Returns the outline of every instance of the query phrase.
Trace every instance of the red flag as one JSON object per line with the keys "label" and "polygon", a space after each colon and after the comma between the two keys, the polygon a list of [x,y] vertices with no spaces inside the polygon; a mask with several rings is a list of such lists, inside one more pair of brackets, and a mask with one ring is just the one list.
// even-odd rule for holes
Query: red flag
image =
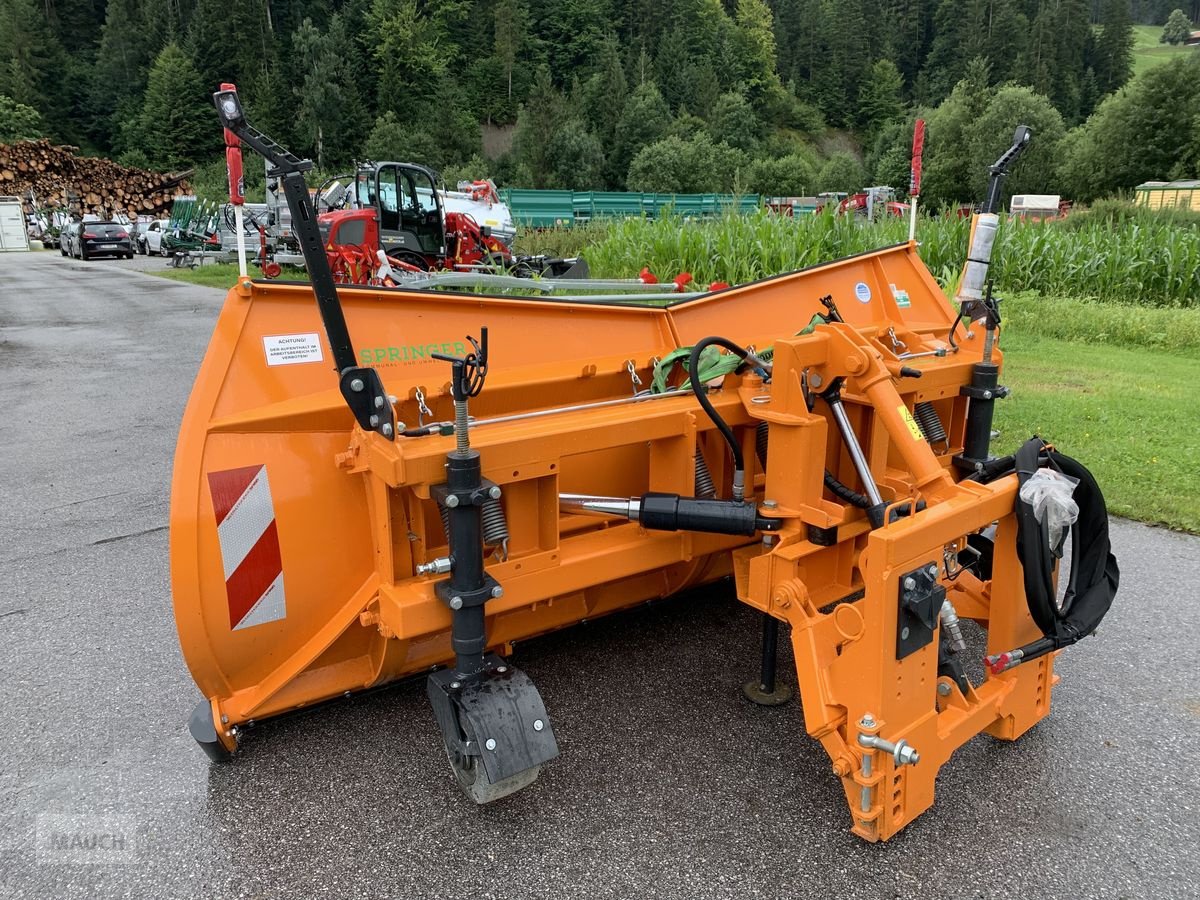
{"label": "red flag", "polygon": [[[240,142],[236,135],[228,129],[224,129],[224,140],[226,148],[226,154],[230,199],[231,203],[238,206],[243,205],[245,196],[242,157]],[[221,91],[236,91],[236,86],[231,83],[222,83],[220,87]]]}
{"label": "red flag", "polygon": [[923,119],[917,119],[915,123],[912,148],[912,157],[910,177],[910,196],[919,196],[922,171],[922,158],[925,133],[925,123]]}

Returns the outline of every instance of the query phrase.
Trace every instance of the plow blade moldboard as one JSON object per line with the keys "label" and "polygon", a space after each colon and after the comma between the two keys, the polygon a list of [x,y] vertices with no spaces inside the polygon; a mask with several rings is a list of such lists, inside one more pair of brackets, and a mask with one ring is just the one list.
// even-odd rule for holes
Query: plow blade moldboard
{"label": "plow blade moldboard", "polygon": [[[226,298],[182,423],[172,495],[171,546],[174,604],[183,654],[210,710],[213,738],[232,751],[240,724],[453,663],[451,597],[439,598],[437,560],[448,556],[446,505],[447,454],[455,450],[454,421],[449,364],[434,357],[470,354],[466,336],[488,327],[487,389],[471,400],[470,446],[480,456],[483,484],[500,495],[482,514],[490,599],[483,605],[487,650],[503,655],[518,641],[732,574],[740,600],[789,625],[808,732],[823,742],[852,806],[855,832],[870,840],[889,837],[932,802],[935,772],[955,748],[982,731],[1013,739],[1048,712],[1052,655],[973,685],[945,655],[935,616],[944,601],[988,629],[988,652],[1003,652],[1039,636],[1026,608],[1013,539],[1014,476],[983,484],[965,482],[952,461],[962,451],[970,378],[983,344],[960,325],[912,243],[657,307],[366,288],[338,290],[357,364],[379,373],[398,422],[416,436],[388,436],[359,427],[342,396],[320,316],[309,285],[243,281]],[[731,372],[708,398],[745,450],[747,497],[755,499],[760,523],[741,534],[673,530],[560,502],[560,495],[630,498],[693,493],[710,478],[719,499],[736,495],[732,458],[718,429],[689,391],[645,395],[659,361],[714,334],[773,354],[773,370]],[[535,775],[477,767],[479,729],[545,728],[534,694],[480,714],[461,697],[438,714],[459,779],[488,776],[475,799],[498,796]],[[992,578],[949,577],[953,553],[997,522]],[[558,753],[552,733],[513,737],[518,758],[545,760]],[[880,495],[875,524],[854,501],[827,491],[828,479]]]}

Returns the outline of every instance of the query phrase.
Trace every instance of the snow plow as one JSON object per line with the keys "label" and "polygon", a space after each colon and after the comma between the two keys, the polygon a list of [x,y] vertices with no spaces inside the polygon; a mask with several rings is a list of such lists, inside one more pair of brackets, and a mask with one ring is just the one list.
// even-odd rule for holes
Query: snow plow
{"label": "snow plow", "polygon": [[[191,734],[214,760],[229,759],[256,721],[408,677],[422,677],[456,781],[475,803],[536,795],[535,780],[559,753],[553,714],[511,655],[514,643],[696,586],[722,582],[763,616],[764,670],[745,695],[764,705],[787,700],[773,670],[780,624],[790,636],[806,729],[821,743],[846,794],[851,830],[870,842],[890,838],[933,804],[936,773],[956,749],[980,733],[1014,741],[1049,713],[1056,652],[1090,633],[1111,604],[1117,581],[1102,495],[1085,468],[1042,441],[1028,441],[1013,459],[989,454],[991,404],[1001,394],[991,295],[963,296],[958,320],[911,243],[657,306],[335,285],[303,176],[308,166],[247,125],[235,91],[214,95],[223,125],[270,160],[286,190],[313,284],[242,280],[227,296],[183,419],[175,464],[171,516],[172,585],[182,652],[203,697],[188,722]],[[1056,592],[1058,557],[1068,533],[1074,549],[1066,598]],[[1061,496],[1063,479],[1073,483],[1074,526]]]}

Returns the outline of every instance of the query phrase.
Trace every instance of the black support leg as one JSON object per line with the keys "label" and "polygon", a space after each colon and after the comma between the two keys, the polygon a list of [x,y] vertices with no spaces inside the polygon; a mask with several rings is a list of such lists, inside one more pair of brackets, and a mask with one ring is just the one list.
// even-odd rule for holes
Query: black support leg
{"label": "black support leg", "polygon": [[776,678],[779,620],[769,614],[763,613],[761,668],[759,679],[747,682],[743,687],[743,692],[750,701],[763,706],[777,706],[788,702],[793,696],[792,687],[778,685]]}

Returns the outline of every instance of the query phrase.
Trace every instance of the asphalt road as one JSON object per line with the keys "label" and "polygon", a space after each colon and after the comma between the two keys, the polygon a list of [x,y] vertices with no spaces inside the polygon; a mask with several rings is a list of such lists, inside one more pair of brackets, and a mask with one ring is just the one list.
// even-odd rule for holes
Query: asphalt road
{"label": "asphalt road", "polygon": [[[743,701],[739,686],[756,671],[757,619],[723,586],[523,644],[517,661],[539,684],[564,751],[531,789],[492,807],[475,808],[455,788],[420,684],[405,684],[254,729],[233,765],[212,768],[188,735],[184,719],[198,698],[178,650],[169,597],[167,542],[169,479],[178,421],[221,300],[221,293],[139,274],[105,262],[82,263],[44,254],[0,254],[0,872],[0,897],[429,897],[462,898],[803,897],[1194,897],[1200,878],[1200,688],[1197,684],[1199,539],[1121,521],[1112,529],[1123,571],[1121,592],[1100,633],[1063,655],[1052,715],[1016,744],[975,739],[941,771],[936,807],[886,845],[867,845],[848,833],[848,810],[823,751],[805,734],[798,704],[762,710]],[[54,834],[110,835],[96,850],[54,844]]]}

